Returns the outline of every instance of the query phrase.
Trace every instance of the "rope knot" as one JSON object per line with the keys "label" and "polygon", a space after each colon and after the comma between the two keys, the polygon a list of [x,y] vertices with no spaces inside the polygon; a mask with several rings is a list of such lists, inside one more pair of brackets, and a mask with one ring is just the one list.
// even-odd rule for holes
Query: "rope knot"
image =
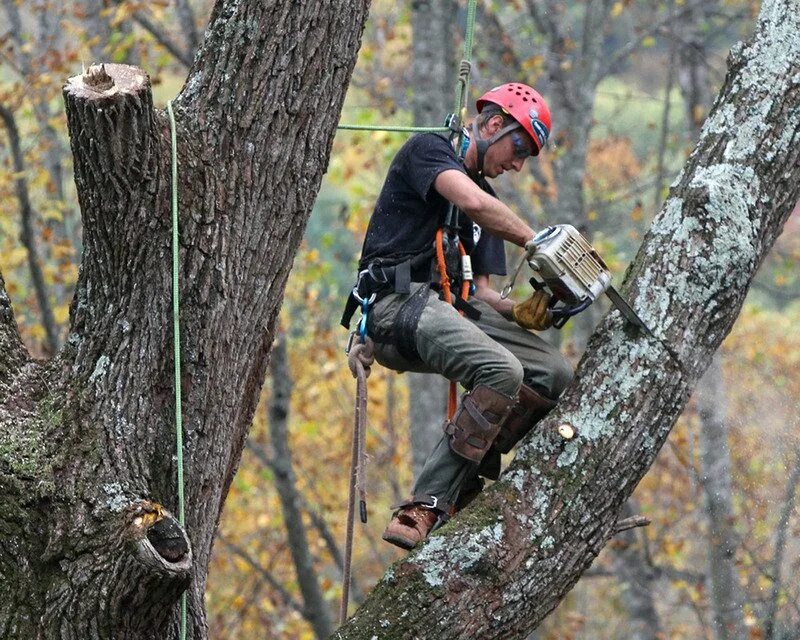
{"label": "rope knot", "polygon": [[369,377],[371,371],[370,367],[374,362],[374,344],[371,338],[367,337],[365,343],[357,343],[351,347],[348,357],[348,364],[353,377],[358,377],[359,373],[359,366],[363,368],[365,377]]}

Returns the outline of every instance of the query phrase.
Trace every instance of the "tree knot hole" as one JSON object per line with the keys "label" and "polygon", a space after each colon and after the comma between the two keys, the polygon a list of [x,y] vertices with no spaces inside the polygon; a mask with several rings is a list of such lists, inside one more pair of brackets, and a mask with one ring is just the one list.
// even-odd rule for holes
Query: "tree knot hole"
{"label": "tree knot hole", "polygon": [[114,80],[107,72],[103,63],[99,65],[91,65],[84,75],[83,81],[86,86],[98,92],[106,91],[114,87]]}
{"label": "tree knot hole", "polygon": [[185,559],[190,553],[189,543],[186,534],[177,520],[160,504],[148,501],[139,501],[130,510],[130,524],[134,538],[141,540],[146,537],[155,552],[168,563],[178,563]]}

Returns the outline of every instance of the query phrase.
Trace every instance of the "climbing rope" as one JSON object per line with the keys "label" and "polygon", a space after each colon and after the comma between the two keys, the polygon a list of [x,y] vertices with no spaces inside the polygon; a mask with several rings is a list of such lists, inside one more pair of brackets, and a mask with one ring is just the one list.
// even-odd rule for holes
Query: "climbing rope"
{"label": "climbing rope", "polygon": [[[447,273],[444,248],[444,228],[439,228],[436,234],[435,243],[437,267],[440,277],[440,284],[442,295],[442,299],[446,302],[451,302],[455,307],[456,301],[451,295],[450,280]],[[455,413],[457,405],[457,386],[455,382],[451,381],[449,387],[447,416],[448,420],[452,419]],[[463,301],[469,297],[471,281],[465,278],[461,282],[461,290],[458,294]],[[466,252],[462,242],[458,239],[458,247],[460,256],[462,259],[466,256]],[[462,311],[458,312],[463,315]]]}
{"label": "climbing rope", "polygon": [[355,495],[358,490],[360,501],[360,516],[363,523],[367,523],[366,502],[366,442],[367,420],[367,386],[366,381],[371,371],[371,366],[374,362],[374,345],[372,339],[362,336],[363,340],[351,347],[348,356],[348,363],[352,374],[357,380],[357,396],[354,421],[352,447],[348,509],[343,577],[343,585],[339,621],[341,625],[346,621],[351,579],[351,569],[355,508]]}
{"label": "climbing rope", "polygon": [[[167,101],[167,109],[170,123],[171,145],[171,202],[172,224],[172,294],[174,373],[177,469],[178,520],[182,528],[185,524],[184,496],[183,441],[182,416],[180,341],[180,325],[179,320],[180,314],[179,291],[179,239],[177,185],[177,157],[176,130],[171,101]],[[187,598],[185,590],[181,596],[180,631],[180,639],[185,640],[187,623]]]}

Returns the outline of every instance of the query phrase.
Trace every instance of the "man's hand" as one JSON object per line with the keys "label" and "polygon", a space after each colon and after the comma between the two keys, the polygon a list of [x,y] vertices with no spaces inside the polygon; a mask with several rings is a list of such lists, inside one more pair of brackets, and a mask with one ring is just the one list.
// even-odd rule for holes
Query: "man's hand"
{"label": "man's hand", "polygon": [[551,296],[542,290],[534,292],[529,298],[522,302],[515,304],[512,309],[512,316],[517,324],[526,329],[531,329],[539,331],[545,330],[551,327],[553,322],[552,313],[548,307]]}

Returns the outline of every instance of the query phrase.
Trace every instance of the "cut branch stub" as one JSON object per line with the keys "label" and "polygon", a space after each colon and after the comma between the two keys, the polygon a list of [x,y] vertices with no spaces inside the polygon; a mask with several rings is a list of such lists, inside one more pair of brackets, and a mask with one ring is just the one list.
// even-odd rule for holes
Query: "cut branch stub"
{"label": "cut branch stub", "polygon": [[75,313],[70,331],[85,335],[96,332],[110,310],[128,305],[124,299],[131,291],[131,274],[142,268],[148,257],[147,247],[152,244],[152,230],[158,220],[165,224],[168,213],[166,180],[159,180],[160,175],[168,176],[166,163],[160,168],[163,132],[156,126],[149,77],[139,68],[126,65],[108,64],[91,67],[86,74],[69,78],[63,89],[74,162],[75,181],[82,214],[85,250],[76,295]]}
{"label": "cut branch stub", "polygon": [[114,80],[108,74],[105,69],[105,64],[98,65],[91,65],[82,78],[84,85],[89,87],[98,92],[106,91],[115,85]]}

